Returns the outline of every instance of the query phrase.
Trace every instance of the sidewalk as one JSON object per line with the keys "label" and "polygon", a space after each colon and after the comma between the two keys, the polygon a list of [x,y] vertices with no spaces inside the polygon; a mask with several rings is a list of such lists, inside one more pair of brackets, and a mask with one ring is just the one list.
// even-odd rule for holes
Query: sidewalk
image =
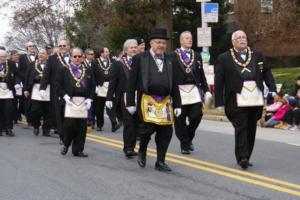
{"label": "sidewalk", "polygon": [[[214,109],[204,109],[204,113],[203,120],[200,125],[198,130],[200,129],[202,130],[221,133],[224,134],[228,134],[232,135],[234,134],[234,130],[231,124],[227,118],[226,117],[224,113],[223,114],[219,112]],[[294,131],[272,128],[267,128],[258,126],[257,129],[257,138],[265,140],[281,142],[286,143],[297,146],[300,146],[300,131]]]}

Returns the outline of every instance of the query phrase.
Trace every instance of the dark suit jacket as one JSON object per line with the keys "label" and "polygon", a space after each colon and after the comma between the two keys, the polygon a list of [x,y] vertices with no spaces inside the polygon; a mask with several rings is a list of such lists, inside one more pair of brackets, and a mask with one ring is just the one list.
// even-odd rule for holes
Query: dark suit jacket
{"label": "dark suit jacket", "polygon": [[[127,91],[127,105],[125,106],[135,106],[135,92],[137,89],[138,95],[137,99],[139,104],[142,93],[144,93],[148,94],[149,74],[150,63],[150,59],[154,59],[153,58],[150,53],[150,51],[146,51],[144,52],[139,54],[133,57],[132,68],[132,70],[128,84]],[[181,106],[181,100],[179,90],[174,77],[175,77],[173,67],[174,69],[174,64],[170,55],[165,54],[164,57],[164,65],[167,69],[168,74],[169,78],[169,86],[170,90],[169,93],[172,97],[173,103],[174,108],[180,108]]]}
{"label": "dark suit jacket", "polygon": [[20,78],[24,85],[25,81],[26,83],[25,77],[26,79],[26,73],[29,67],[32,62],[28,56],[27,54],[22,54],[24,55],[20,55],[19,62],[19,68],[18,66],[19,76]]}
{"label": "dark suit jacket", "polygon": [[[240,70],[234,62],[231,56],[230,51],[228,51],[218,56],[217,62],[215,66],[215,107],[223,106],[227,103],[228,97],[232,94],[240,93],[242,89],[244,80],[240,72]],[[270,68],[267,64],[265,59],[259,51],[253,50],[252,59],[253,64],[256,72],[255,76],[255,80],[258,87],[261,91],[264,91],[263,80],[265,82],[271,92],[276,92],[276,87],[274,79]],[[237,53],[235,53],[237,58],[240,62],[244,62]],[[225,102],[224,99],[224,89],[225,91]],[[264,63],[260,66],[259,63]]]}
{"label": "dark suit jacket", "polygon": [[[0,82],[5,82],[7,85],[8,89],[13,91],[14,94],[15,92],[14,84],[15,86],[15,84],[19,84],[20,82],[20,77],[19,79],[18,74],[16,68],[15,63],[9,60],[8,61],[8,73],[6,77],[4,78],[0,78]],[[6,67],[6,63],[4,63],[3,66]]]}
{"label": "dark suit jacket", "polygon": [[[193,85],[194,84],[197,85],[201,88],[204,93],[208,91],[209,91],[209,89],[204,72],[202,62],[201,56],[197,53],[195,51],[195,58],[194,63],[192,67],[192,73],[194,81]],[[174,65],[174,69],[173,67],[174,73],[174,78],[176,82],[176,84],[180,85],[187,84],[185,81],[187,76],[190,75],[185,72],[185,68],[181,61],[180,61],[178,56],[176,52],[174,52],[171,54]]]}
{"label": "dark suit jacket", "polygon": [[129,83],[129,77],[131,72],[121,61],[117,61],[112,64],[112,70],[111,75],[109,81],[109,86],[107,94],[107,99],[108,101],[112,101],[114,97],[114,95],[117,97],[121,97],[119,96],[126,92],[128,81]]}
{"label": "dark suit jacket", "polygon": [[[31,63],[26,73],[26,82],[24,84],[24,91],[31,91],[34,83],[40,83],[42,78],[36,70],[35,67],[35,62],[34,62],[32,63]],[[47,63],[44,68],[44,70],[39,67],[41,66],[38,66],[40,71],[45,71],[47,67]]]}
{"label": "dark suit jacket", "polygon": [[[66,67],[62,67],[58,69],[57,75],[57,79],[55,88],[58,95],[62,98],[67,94],[68,95],[71,97],[72,97],[73,92],[75,84],[75,81],[71,75],[71,74],[68,68]],[[92,99],[94,98],[95,88],[95,84],[94,79],[92,75],[91,69],[86,69],[85,79],[87,83],[86,87],[84,89],[84,97]]]}
{"label": "dark suit jacket", "polygon": [[51,86],[54,90],[55,85],[57,78],[56,80],[57,72],[58,72],[60,68],[64,68],[64,65],[60,62],[59,57],[60,57],[64,64],[66,64],[64,60],[59,53],[53,55],[48,58],[47,67],[44,72],[44,75],[41,81],[41,90],[45,90],[48,84],[51,84]]}
{"label": "dark suit jacket", "polygon": [[[93,72],[96,82],[96,84],[102,86],[105,81],[109,81],[112,74],[112,65],[110,69],[109,68],[109,73],[107,74],[108,75],[104,74],[104,70],[100,67],[99,63],[97,63],[100,61],[102,65],[103,64],[100,58],[99,57],[99,61],[98,60],[97,58],[93,63],[92,61],[92,68]],[[111,60],[109,60],[108,65],[113,64]]]}

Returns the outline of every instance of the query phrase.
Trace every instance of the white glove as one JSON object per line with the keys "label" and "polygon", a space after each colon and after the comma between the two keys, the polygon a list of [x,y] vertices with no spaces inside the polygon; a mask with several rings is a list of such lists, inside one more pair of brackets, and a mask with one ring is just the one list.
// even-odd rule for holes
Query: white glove
{"label": "white glove", "polygon": [[208,90],[205,94],[205,99],[211,99],[212,97],[212,95]]}
{"label": "white glove", "polygon": [[105,104],[108,109],[112,109],[113,105],[113,102],[111,101],[106,101]]}
{"label": "white glove", "polygon": [[87,111],[88,110],[91,108],[92,103],[92,99],[86,99],[85,102]]}
{"label": "white glove", "polygon": [[40,90],[39,93],[42,99],[43,97],[44,99],[46,92],[45,90]]}
{"label": "white glove", "polygon": [[67,95],[64,95],[63,99],[65,100],[66,104],[70,105],[68,106],[73,106],[74,105],[71,100],[70,96],[66,94]]}
{"label": "white glove", "polygon": [[182,111],[181,108],[175,108],[174,110],[174,114],[177,118],[178,117],[180,116]]}
{"label": "white glove", "polygon": [[21,85],[20,84],[16,84],[15,86],[14,84],[14,88],[17,90],[21,88]]}
{"label": "white glove", "polygon": [[95,91],[96,94],[98,94],[99,86],[100,85],[96,86]]}
{"label": "white glove", "polygon": [[272,97],[275,98],[277,97],[277,93],[275,92],[271,92]]}
{"label": "white glove", "polygon": [[136,107],[134,106],[128,106],[130,107],[126,107],[126,108],[131,115],[135,113],[136,111]]}
{"label": "white glove", "polygon": [[223,111],[224,110],[224,106],[220,106],[215,108],[217,109],[215,110],[219,111]]}

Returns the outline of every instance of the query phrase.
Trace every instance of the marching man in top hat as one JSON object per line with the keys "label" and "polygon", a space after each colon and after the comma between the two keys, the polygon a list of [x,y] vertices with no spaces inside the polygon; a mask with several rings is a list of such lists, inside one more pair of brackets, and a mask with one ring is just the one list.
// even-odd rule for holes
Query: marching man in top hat
{"label": "marching man in top hat", "polygon": [[[139,121],[139,125],[140,145],[138,157],[138,163],[140,167],[145,167],[146,163],[146,155],[147,147],[153,133],[156,132],[155,140],[157,147],[157,161],[155,165],[155,169],[161,171],[171,171],[171,169],[165,162],[165,158],[168,147],[172,137],[172,125],[174,120],[174,116],[179,117],[181,113],[181,102],[178,87],[174,82],[173,69],[173,64],[170,56],[165,53],[166,51],[168,37],[165,29],[153,29],[149,37],[151,49],[133,57],[132,70],[130,77],[127,93],[127,109],[131,114],[135,113],[137,108],[137,113]],[[135,104],[135,92],[137,89],[137,104]]]}

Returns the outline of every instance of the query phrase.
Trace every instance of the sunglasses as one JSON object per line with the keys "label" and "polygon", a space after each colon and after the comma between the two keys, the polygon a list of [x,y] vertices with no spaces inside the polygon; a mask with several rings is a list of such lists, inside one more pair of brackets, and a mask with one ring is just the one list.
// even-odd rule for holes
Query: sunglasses
{"label": "sunglasses", "polygon": [[77,55],[73,56],[73,58],[82,58],[82,56],[80,55]]}
{"label": "sunglasses", "polygon": [[66,45],[59,45],[59,47],[66,47]]}

